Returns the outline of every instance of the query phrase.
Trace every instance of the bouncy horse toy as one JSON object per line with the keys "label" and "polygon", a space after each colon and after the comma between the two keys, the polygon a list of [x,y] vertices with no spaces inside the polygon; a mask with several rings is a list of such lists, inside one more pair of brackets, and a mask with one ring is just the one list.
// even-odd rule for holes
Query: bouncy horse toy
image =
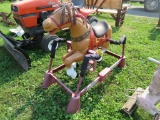
{"label": "bouncy horse toy", "polygon": [[147,58],[151,61],[157,64],[158,64],[158,66],[153,75],[152,80],[149,86],[144,90],[141,88],[137,88],[132,96],[127,96],[130,97],[128,101],[125,104],[122,109],[122,111],[128,114],[129,115],[130,115],[135,111],[138,106],[140,107],[152,115],[155,116],[154,120],[160,120],[160,111],[156,106],[160,101],[160,61],[158,61],[152,58]]}
{"label": "bouncy horse toy", "polygon": [[[42,86],[44,88],[46,88],[56,82],[57,83],[71,96],[71,98],[68,104],[67,111],[67,113],[75,113],[79,111],[80,107],[80,97],[84,94],[98,82],[102,82],[109,75],[113,68],[117,67],[115,66],[123,67],[125,66],[125,62],[124,49],[126,41],[126,37],[124,36],[118,41],[111,40],[112,29],[111,28],[105,21],[100,21],[96,23],[93,27],[89,24],[88,20],[81,14],[80,14],[71,2],[66,2],[68,3],[63,3],[46,19],[43,23],[43,29],[51,34],[55,34],[58,31],[64,28],[69,28],[70,30],[71,37],[72,41],[67,41],[66,40],[62,38],[58,38],[54,40],[52,46],[50,62],[49,67],[45,74],[44,80]],[[92,82],[83,89],[80,92],[80,87],[85,74],[86,70],[95,71],[97,62],[102,60],[102,53],[107,54],[119,59],[109,68],[108,67],[104,68],[101,72],[98,73],[98,77]],[[77,77],[78,77],[77,73],[74,69],[76,65],[75,63],[81,62],[79,61],[83,61],[81,66],[81,70],[78,83],[77,88],[75,92],[73,92],[54,75],[56,72],[61,70],[66,67],[67,71],[67,75],[71,77],[73,79]],[[62,58],[64,64],[61,65],[51,70],[52,63],[55,56],[55,49],[57,42],[63,42],[61,41],[66,41],[67,46],[67,54],[65,54]],[[123,44],[122,51],[122,55],[118,55],[112,52],[107,50],[109,45],[110,44],[119,44],[117,45]],[[90,66],[91,68],[88,67]]]}

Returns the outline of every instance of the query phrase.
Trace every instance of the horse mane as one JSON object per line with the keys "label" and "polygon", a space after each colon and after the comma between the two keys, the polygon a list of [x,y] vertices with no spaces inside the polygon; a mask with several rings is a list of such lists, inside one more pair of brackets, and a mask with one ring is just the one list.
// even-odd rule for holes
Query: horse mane
{"label": "horse mane", "polygon": [[[77,21],[76,17],[76,13],[79,13],[76,8],[75,8],[73,3],[71,2],[64,2],[66,3],[61,3],[58,9],[57,9],[51,14],[58,12],[61,8],[62,10],[61,16],[62,20],[61,18],[61,24],[64,24],[66,17],[65,18],[66,15],[66,11],[68,13],[69,17],[69,21],[74,24],[76,24],[76,19]],[[88,20],[83,17],[80,18],[83,20],[83,24],[85,20],[86,21],[88,22],[86,23],[89,23]]]}
{"label": "horse mane", "polygon": [[[67,3],[65,3],[62,8],[62,19],[61,23],[63,24],[65,20],[65,13],[68,12],[70,22],[74,23],[75,25],[76,23],[76,18],[75,13],[75,9],[73,5],[73,4],[72,2],[70,7]],[[71,6],[71,10],[70,8]]]}

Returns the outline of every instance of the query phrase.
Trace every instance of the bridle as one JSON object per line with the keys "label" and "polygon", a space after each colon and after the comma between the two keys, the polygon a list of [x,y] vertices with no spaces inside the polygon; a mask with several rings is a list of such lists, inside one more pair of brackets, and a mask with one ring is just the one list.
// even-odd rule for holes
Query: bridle
{"label": "bridle", "polygon": [[[50,18],[56,25],[59,29],[60,30],[62,30],[62,26],[67,24],[70,23],[70,20],[69,20],[64,23],[58,23],[51,15],[47,18]],[[53,15],[55,12],[59,12],[57,11],[62,10],[60,9],[52,13]]]}
{"label": "bridle", "polygon": [[[59,30],[62,30],[62,26],[65,25],[69,23],[71,23],[71,21],[69,20],[64,23],[59,23],[51,16],[48,17],[55,23]],[[71,37],[72,41],[78,42],[82,40],[87,37],[90,33],[90,30],[87,31],[87,32],[80,36],[76,38],[72,38]],[[85,17],[81,14],[77,13],[76,12],[75,17],[81,18],[86,20]],[[60,10],[62,9],[60,9],[56,11],[54,12],[56,12]],[[53,13],[52,12],[52,14],[53,14]],[[72,17],[73,17],[73,16],[72,15]],[[87,22],[88,21],[86,21],[86,22]]]}
{"label": "bridle", "polygon": [[69,21],[68,21],[63,24],[59,24],[53,17],[49,16],[49,17],[56,25],[59,29],[60,30],[62,30],[61,26],[62,28],[62,26],[67,24],[71,22]]}

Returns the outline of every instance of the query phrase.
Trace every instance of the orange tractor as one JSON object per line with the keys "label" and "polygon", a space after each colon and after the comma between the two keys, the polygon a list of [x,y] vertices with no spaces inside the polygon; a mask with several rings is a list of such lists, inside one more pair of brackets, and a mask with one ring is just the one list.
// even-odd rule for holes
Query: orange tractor
{"label": "orange tractor", "polygon": [[[0,37],[2,37],[4,41],[4,45],[5,47],[9,52],[25,70],[28,70],[31,66],[31,61],[28,54],[23,50],[24,47],[33,46],[36,44],[40,44],[42,47],[46,52],[50,52],[53,40],[54,40],[59,37],[57,35],[53,35],[45,34],[44,30],[42,26],[42,22],[60,5],[61,1],[62,0],[23,0],[25,1],[20,1],[12,3],[11,6],[11,12],[13,13],[13,17],[17,24],[23,29],[24,33],[22,36],[23,40],[15,40],[13,37],[5,35],[1,30],[0,33]],[[88,15],[92,13],[93,12],[87,12],[87,17],[90,22],[96,22],[98,21],[93,15],[93,17]],[[86,11],[85,13],[85,18],[86,16]]]}
{"label": "orange tractor", "polygon": [[0,32],[0,37],[2,37],[4,41],[4,46],[9,52],[25,70],[28,70],[30,68],[31,64],[31,63],[30,59],[28,55],[23,49],[25,47],[39,43],[40,43],[45,50],[46,51],[50,51],[50,46],[49,46],[54,39],[58,37],[55,35],[49,36],[51,35],[44,35],[44,31],[42,26],[42,22],[59,6],[59,1],[57,0],[27,0],[23,1],[13,2],[11,5],[11,11],[13,15],[13,17],[17,24],[24,30],[24,34],[22,36],[23,40],[15,40],[13,37],[6,35],[1,31]]}

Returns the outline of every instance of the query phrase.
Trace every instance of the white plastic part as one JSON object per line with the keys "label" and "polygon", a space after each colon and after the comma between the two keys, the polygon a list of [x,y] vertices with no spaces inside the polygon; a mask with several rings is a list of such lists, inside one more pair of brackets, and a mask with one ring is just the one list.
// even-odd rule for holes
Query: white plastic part
{"label": "white plastic part", "polygon": [[14,33],[18,36],[22,36],[24,34],[24,30],[19,26],[18,27],[14,29],[10,29],[10,32]]}
{"label": "white plastic part", "polygon": [[73,62],[72,65],[73,68],[76,68],[76,62]]}
{"label": "white plastic part", "polygon": [[71,77],[73,79],[75,79],[77,75],[77,73],[74,69],[73,67],[69,68],[67,70],[67,75]]}
{"label": "white plastic part", "polygon": [[160,61],[157,60],[153,58],[149,57],[148,56],[148,60],[149,60],[157,64],[160,64]]}

